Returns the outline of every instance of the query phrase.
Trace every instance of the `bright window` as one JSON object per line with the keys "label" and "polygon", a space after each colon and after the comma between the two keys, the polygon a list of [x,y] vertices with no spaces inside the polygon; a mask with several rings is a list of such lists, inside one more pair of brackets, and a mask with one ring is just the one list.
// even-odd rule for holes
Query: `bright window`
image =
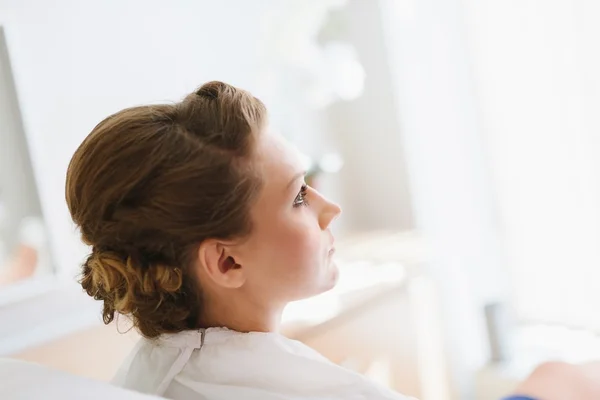
{"label": "bright window", "polygon": [[518,1],[465,0],[467,29],[482,126],[501,223],[502,234],[513,281],[515,303],[520,319],[527,321],[541,321],[600,330],[600,195],[600,76],[599,29],[600,6],[597,2],[584,0]]}

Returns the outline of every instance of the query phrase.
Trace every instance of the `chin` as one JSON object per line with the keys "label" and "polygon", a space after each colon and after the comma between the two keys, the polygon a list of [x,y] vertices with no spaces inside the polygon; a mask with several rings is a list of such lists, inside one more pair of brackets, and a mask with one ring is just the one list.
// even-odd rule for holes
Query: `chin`
{"label": "chin", "polygon": [[312,281],[309,286],[304,286],[300,292],[296,292],[296,296],[290,301],[296,301],[305,299],[320,295],[333,289],[336,285],[339,279],[339,270],[336,264],[333,260],[329,260],[328,264],[322,268],[326,270],[321,273],[317,280]]}
{"label": "chin", "polygon": [[339,269],[336,263],[332,260],[329,265],[329,269],[327,279],[324,290],[321,292],[325,292],[330,290],[334,288],[336,285],[339,279]]}

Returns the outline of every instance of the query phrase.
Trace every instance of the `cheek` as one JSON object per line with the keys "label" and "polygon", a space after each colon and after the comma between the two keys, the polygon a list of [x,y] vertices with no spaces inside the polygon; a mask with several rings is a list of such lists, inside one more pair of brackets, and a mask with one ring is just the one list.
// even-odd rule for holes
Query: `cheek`
{"label": "cheek", "polygon": [[300,279],[305,280],[310,278],[314,271],[319,269],[322,262],[323,252],[322,233],[317,227],[305,222],[299,218],[298,220],[285,221],[281,221],[271,233],[271,238],[269,242],[273,245],[270,249],[269,265],[272,270],[276,270],[279,274],[292,279]]}
{"label": "cheek", "polygon": [[282,252],[290,264],[294,264],[300,268],[310,267],[307,265],[301,265],[309,263],[321,254],[322,248],[322,236],[320,231],[309,225],[300,223],[296,224],[285,224],[278,234]]}
{"label": "cheek", "polygon": [[337,268],[327,254],[328,244],[324,240],[323,232],[318,228],[294,230],[288,230],[287,243],[281,245],[280,261],[277,265],[280,274],[278,281],[279,287],[283,290],[282,295],[289,300],[298,300],[316,295],[332,288],[336,284],[338,272]]}
{"label": "cheek", "polygon": [[272,219],[269,224],[263,224],[254,239],[249,251],[253,252],[252,285],[261,295],[287,301],[301,299],[322,292],[330,287],[332,279],[330,275],[335,272],[329,263],[326,253],[328,244],[321,229],[311,215],[301,213],[309,210],[296,210],[300,212],[292,216],[286,215],[278,220]]}

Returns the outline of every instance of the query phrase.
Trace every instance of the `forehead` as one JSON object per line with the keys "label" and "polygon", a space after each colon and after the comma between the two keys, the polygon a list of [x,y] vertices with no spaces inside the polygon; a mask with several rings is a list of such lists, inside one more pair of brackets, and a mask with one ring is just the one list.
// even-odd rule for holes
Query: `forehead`
{"label": "forehead", "polygon": [[292,177],[296,174],[303,171],[303,164],[301,154],[297,148],[279,134],[266,132],[257,139],[255,158],[256,165],[261,173],[266,184],[270,182],[275,183],[281,183],[283,180],[286,185]]}

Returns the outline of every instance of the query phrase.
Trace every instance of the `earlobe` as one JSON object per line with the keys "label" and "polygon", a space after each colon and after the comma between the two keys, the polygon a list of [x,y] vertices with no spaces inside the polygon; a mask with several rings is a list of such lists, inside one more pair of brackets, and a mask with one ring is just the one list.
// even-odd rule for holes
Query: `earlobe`
{"label": "earlobe", "polygon": [[245,280],[243,267],[236,259],[232,253],[230,246],[217,240],[209,239],[203,242],[198,248],[200,267],[202,270],[203,275],[206,275],[215,285],[225,288],[239,288],[244,284]]}

